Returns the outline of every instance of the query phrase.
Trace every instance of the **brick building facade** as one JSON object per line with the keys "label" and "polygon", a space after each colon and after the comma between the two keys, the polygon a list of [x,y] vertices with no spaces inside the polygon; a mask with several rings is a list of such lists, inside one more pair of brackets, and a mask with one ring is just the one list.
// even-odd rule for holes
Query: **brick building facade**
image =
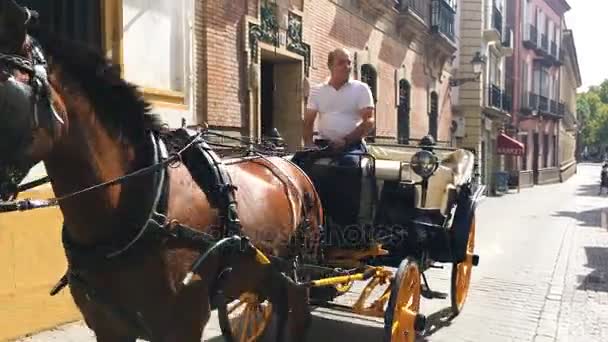
{"label": "brick building facade", "polygon": [[277,127],[292,149],[301,145],[302,122],[309,86],[325,81],[329,75],[326,62],[328,52],[337,47],[343,47],[351,50],[353,61],[353,78],[370,83],[376,104],[376,141],[403,142],[414,142],[428,133],[434,134],[443,144],[451,144],[452,136],[451,90],[448,84],[452,59],[456,49],[454,33],[455,2],[450,0],[362,0],[358,1],[332,0],[208,0],[198,4],[195,28],[197,39],[197,112],[199,120],[207,122],[212,128],[247,136],[259,137]]}

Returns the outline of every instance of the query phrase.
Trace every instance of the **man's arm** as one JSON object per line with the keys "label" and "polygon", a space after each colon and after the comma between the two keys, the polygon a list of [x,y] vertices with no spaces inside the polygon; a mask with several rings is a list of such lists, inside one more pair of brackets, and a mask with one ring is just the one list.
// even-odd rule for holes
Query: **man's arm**
{"label": "man's arm", "polygon": [[354,130],[345,137],[345,144],[350,144],[359,141],[369,134],[373,130],[375,123],[375,119],[373,114],[374,108],[372,107],[367,107],[360,110],[359,112],[361,116],[362,120],[355,130]]}
{"label": "man's arm", "polygon": [[308,108],[305,113],[303,130],[303,134],[304,142],[305,146],[313,146],[313,136],[314,124],[318,111],[315,109]]}

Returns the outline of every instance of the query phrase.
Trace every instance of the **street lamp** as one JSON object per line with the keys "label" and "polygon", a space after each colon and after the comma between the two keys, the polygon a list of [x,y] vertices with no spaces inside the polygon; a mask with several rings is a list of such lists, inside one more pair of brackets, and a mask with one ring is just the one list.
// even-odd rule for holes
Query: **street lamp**
{"label": "street lamp", "polygon": [[473,72],[475,76],[470,78],[450,78],[450,86],[453,87],[459,86],[465,83],[470,82],[474,82],[479,81],[483,68],[485,64],[485,57],[481,55],[481,54],[478,50],[471,61],[471,63],[473,68]]}

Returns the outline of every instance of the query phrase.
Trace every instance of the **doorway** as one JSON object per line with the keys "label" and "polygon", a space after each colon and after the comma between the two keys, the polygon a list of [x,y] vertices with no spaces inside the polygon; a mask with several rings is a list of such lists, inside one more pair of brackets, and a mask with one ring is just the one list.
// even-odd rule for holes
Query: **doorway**
{"label": "doorway", "polygon": [[534,132],[533,137],[533,143],[532,160],[533,176],[534,184],[538,184],[539,178],[539,134],[538,132]]}
{"label": "doorway", "polygon": [[263,49],[261,57],[260,98],[260,136],[265,137],[270,136],[273,130],[277,130],[283,139],[288,150],[294,150],[302,145],[303,111],[304,107],[302,85],[303,65],[300,59],[295,58]]}

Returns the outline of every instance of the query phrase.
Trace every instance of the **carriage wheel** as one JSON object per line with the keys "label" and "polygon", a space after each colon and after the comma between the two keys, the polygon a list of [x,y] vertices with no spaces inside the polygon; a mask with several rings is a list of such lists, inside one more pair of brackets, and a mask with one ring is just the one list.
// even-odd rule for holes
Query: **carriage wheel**
{"label": "carriage wheel", "polygon": [[472,271],[474,256],[475,230],[475,218],[474,214],[471,220],[469,233],[467,243],[465,256],[464,260],[458,263],[453,263],[452,267],[451,286],[451,307],[453,315],[456,316],[460,313],[465,303],[469,289]]}
{"label": "carriage wheel", "polygon": [[238,300],[218,306],[218,311],[220,327],[225,341],[230,342],[251,342],[258,341],[268,327],[273,315],[272,304],[268,301],[260,302],[258,296],[252,293],[244,293]]}
{"label": "carriage wheel", "polygon": [[394,279],[391,285],[392,288],[388,306],[385,313],[385,342],[414,342],[416,338],[416,332],[424,330],[425,321],[424,316],[419,314],[420,304],[420,291],[421,287],[420,280],[421,275],[417,262],[406,258],[401,263]]}

